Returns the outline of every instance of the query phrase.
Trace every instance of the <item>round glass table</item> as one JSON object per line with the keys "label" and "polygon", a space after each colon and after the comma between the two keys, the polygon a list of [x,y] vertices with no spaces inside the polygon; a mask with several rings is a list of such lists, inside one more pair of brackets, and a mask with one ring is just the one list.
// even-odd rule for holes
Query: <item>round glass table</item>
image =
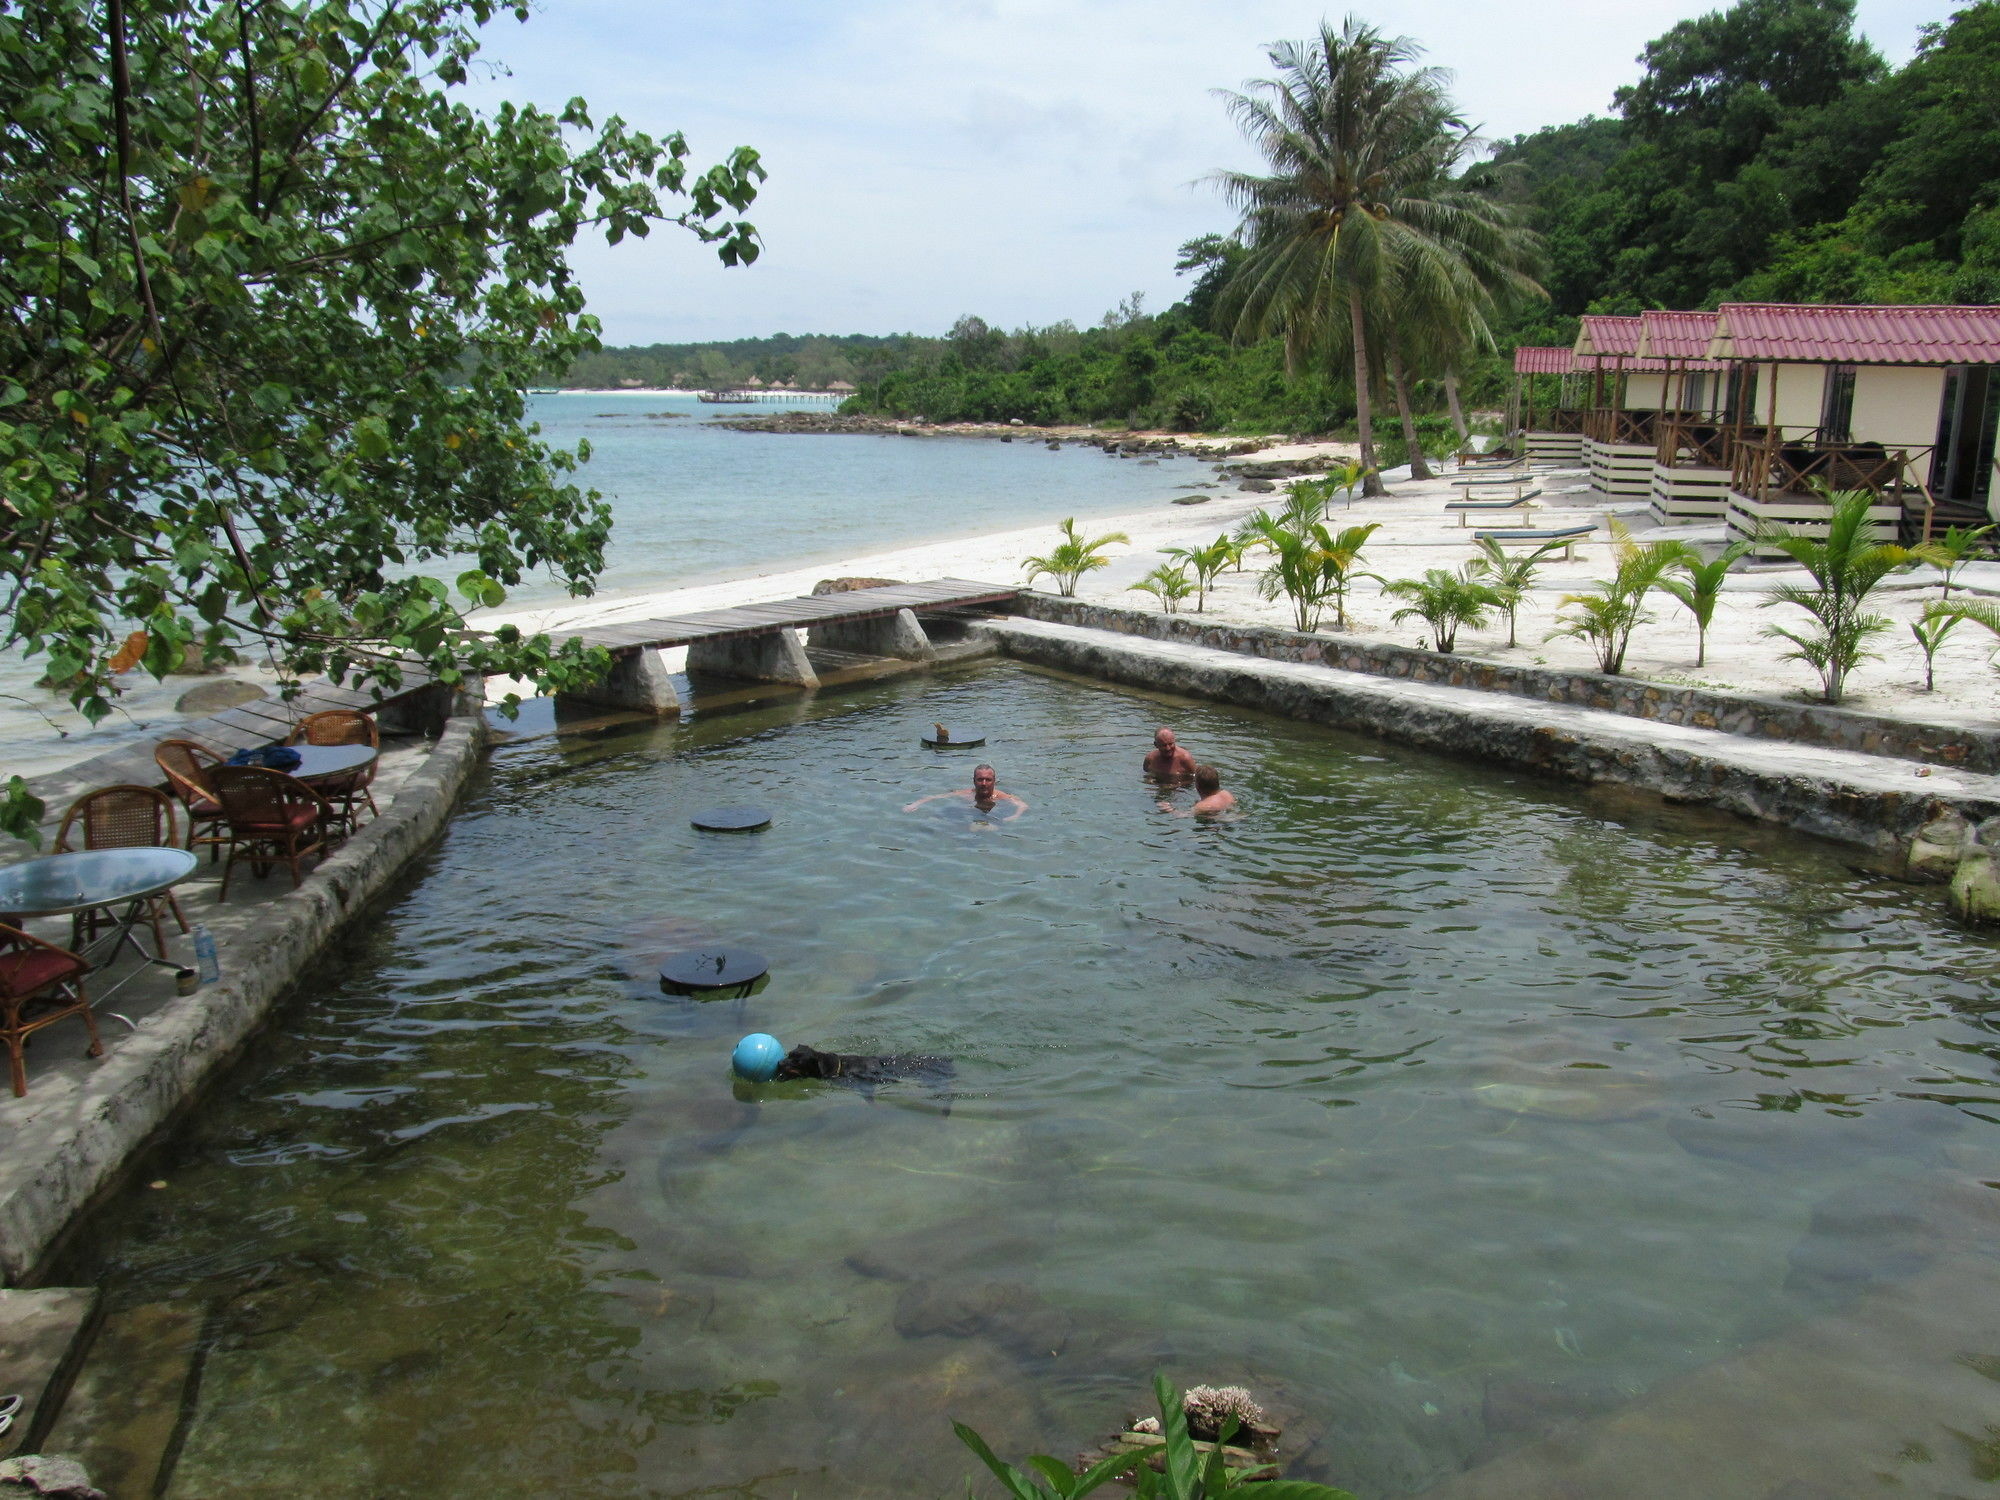
{"label": "round glass table", "polygon": [[42,856],[0,870],[0,919],[13,924],[27,918],[69,915],[96,908],[125,907],[107,953],[91,962],[94,971],[108,967],[129,942],[148,961],[160,961],[163,956],[146,953],[134,930],[150,899],[192,875],[198,863],[195,853],[181,848],[146,847],[82,851]]}
{"label": "round glass table", "polygon": [[290,747],[301,756],[300,766],[286,773],[297,779],[307,781],[362,769],[375,761],[380,752],[367,745],[343,745],[329,746],[295,745]]}

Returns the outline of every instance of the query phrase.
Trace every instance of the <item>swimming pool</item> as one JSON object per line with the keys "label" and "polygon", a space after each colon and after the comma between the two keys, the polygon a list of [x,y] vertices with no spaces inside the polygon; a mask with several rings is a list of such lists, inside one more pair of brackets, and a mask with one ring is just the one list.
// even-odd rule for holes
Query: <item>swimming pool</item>
{"label": "swimming pool", "polygon": [[[173,1495],[905,1496],[954,1492],[971,1466],[948,1421],[967,1420],[1005,1453],[1079,1451],[1140,1405],[1148,1376],[1251,1385],[1310,1448],[1296,1471],[1383,1500],[1526,1441],[1549,1415],[1589,1417],[1908,1270],[1905,1225],[1933,1193],[1979,1177],[1992,1156],[1995,944],[1950,925],[1934,892],[1857,878],[1843,850],[1731,820],[1482,768],[1291,723],[991,663],[670,726],[503,745],[438,848],[367,929],[344,944],[134,1186],[87,1224],[59,1278],[104,1280],[115,1310],[194,1309],[206,1354],[185,1414]],[[733,1086],[727,1051],[746,1030],[848,1051],[931,1051],[957,1059],[951,1087]],[[1212,825],[1161,811],[1137,769],[1158,722],[1223,770],[1244,814]],[[653,980],[664,951],[715,939],[745,941],[772,960],[770,987],[745,1002],[668,999]],[[983,758],[1031,810],[1000,825],[915,797],[961,784]],[[758,835],[699,834],[688,816],[716,803],[767,803],[776,821]],[[982,750],[939,755],[917,743],[935,721],[989,735]]]}

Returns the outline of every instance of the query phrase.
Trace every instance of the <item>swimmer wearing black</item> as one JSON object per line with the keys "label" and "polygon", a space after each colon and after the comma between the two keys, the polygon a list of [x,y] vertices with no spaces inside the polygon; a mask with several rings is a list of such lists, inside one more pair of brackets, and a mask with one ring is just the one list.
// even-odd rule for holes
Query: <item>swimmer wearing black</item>
{"label": "swimmer wearing black", "polygon": [[862,1055],[825,1052],[803,1044],[793,1047],[778,1064],[772,1076],[774,1080],[812,1079],[845,1081],[865,1087],[902,1080],[944,1082],[956,1078],[953,1060],[940,1056],[912,1054]]}

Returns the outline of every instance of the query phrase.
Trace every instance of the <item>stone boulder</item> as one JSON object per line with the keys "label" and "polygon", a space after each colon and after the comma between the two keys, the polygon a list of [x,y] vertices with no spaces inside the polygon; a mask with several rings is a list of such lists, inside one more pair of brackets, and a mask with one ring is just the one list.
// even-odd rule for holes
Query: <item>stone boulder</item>
{"label": "stone boulder", "polygon": [[67,1456],[35,1454],[0,1462],[0,1500],[32,1496],[50,1497],[54,1500],[108,1500],[105,1492],[93,1486],[83,1466]]}
{"label": "stone boulder", "polygon": [[192,687],[180,695],[175,704],[176,712],[196,716],[213,714],[270,696],[268,690],[256,684],[235,679],[223,678]]}
{"label": "stone boulder", "polygon": [[1982,846],[1958,863],[1950,883],[1950,902],[1959,915],[1969,922],[1981,925],[2000,925],[2000,865],[1996,865],[1995,850]]}
{"label": "stone boulder", "polygon": [[854,577],[844,577],[817,581],[812,590],[812,596],[822,596],[872,588],[897,586],[905,581],[880,578]]}
{"label": "stone boulder", "polygon": [[1913,880],[1946,883],[1952,879],[1961,861],[1975,850],[1975,830],[1971,822],[1957,811],[1943,811],[1922,826],[1913,838],[1906,866],[1906,877]]}

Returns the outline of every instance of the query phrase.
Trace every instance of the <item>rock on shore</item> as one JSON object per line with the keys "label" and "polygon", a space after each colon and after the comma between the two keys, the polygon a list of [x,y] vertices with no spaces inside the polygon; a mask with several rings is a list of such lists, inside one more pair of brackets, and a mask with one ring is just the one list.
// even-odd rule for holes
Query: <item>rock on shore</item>
{"label": "rock on shore", "polygon": [[752,433],[888,435],[918,437],[964,437],[1038,441],[1053,446],[1072,444],[1095,446],[1114,456],[1185,455],[1214,459],[1242,456],[1286,440],[1278,438],[1219,439],[1192,434],[1148,433],[1109,433],[1086,427],[1049,427],[1010,423],[965,423],[935,424],[912,420],[811,411],[791,411],[750,416],[712,419],[709,424]]}

